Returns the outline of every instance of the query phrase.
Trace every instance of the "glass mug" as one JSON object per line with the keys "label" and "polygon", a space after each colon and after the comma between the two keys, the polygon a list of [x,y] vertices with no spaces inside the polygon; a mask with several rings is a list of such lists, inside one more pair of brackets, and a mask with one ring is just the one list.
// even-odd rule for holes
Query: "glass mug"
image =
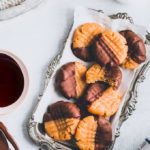
{"label": "glass mug", "polygon": [[29,77],[27,69],[22,61],[16,56],[8,51],[0,50],[0,115],[5,115],[11,112],[17,108],[23,101],[24,100],[28,90],[29,86]]}

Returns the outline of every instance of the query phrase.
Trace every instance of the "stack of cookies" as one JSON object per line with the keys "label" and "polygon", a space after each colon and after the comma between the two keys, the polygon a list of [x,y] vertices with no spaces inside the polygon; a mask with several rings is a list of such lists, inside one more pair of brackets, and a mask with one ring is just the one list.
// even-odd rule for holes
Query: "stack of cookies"
{"label": "stack of cookies", "polygon": [[82,25],[76,29],[73,37],[73,41],[71,47],[73,54],[80,59],[87,62],[96,62],[89,68],[88,68],[80,62],[69,62],[61,67],[58,72],[56,76],[56,86],[59,91],[65,98],[70,99],[75,99],[75,103],[60,101],[48,106],[47,112],[44,115],[43,119],[45,130],[48,135],[56,140],[70,140],[74,139],[79,149],[84,150],[105,150],[107,146],[111,145],[112,139],[112,128],[108,118],[116,113],[121,103],[121,97],[119,92],[119,88],[122,81],[122,73],[120,67],[124,69],[134,69],[138,67],[141,63],[145,61],[146,57],[146,52],[145,45],[142,39],[132,31],[126,30],[119,32],[115,32],[111,30],[104,30],[99,24],[93,23],[87,23]]}

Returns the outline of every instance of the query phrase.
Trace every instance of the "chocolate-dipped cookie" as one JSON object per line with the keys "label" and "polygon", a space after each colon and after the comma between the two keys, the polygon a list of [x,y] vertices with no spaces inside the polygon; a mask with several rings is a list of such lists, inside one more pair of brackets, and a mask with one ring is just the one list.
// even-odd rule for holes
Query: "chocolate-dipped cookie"
{"label": "chocolate-dipped cookie", "polygon": [[76,99],[80,97],[83,93],[86,86],[85,77],[85,73],[87,70],[86,66],[79,62],[70,62],[62,66],[58,72],[57,76],[56,77],[56,86],[59,90],[65,97],[69,99],[70,98],[76,98]]}
{"label": "chocolate-dipped cookie", "polygon": [[89,116],[80,121],[80,122],[77,128],[77,129],[75,136],[76,139],[78,141],[76,142],[78,147],[82,150],[103,150],[108,146],[111,144],[112,140],[112,128],[110,123],[109,122],[109,121],[102,117],[101,116],[97,117],[91,116]]}
{"label": "chocolate-dipped cookie", "polygon": [[102,81],[107,83],[115,89],[116,89],[120,86],[122,79],[122,73],[119,67],[115,66],[115,67],[106,66],[108,67],[102,67],[98,64],[94,64],[94,65],[90,67],[86,73],[86,83],[90,84],[91,83],[95,83],[97,81]]}
{"label": "chocolate-dipped cookie", "polygon": [[72,51],[76,57],[77,57],[85,61],[91,61],[92,59],[90,51],[90,47],[94,37],[100,33],[101,33],[105,30],[98,24],[94,23],[87,23],[80,26],[80,27],[76,29],[73,37]]}
{"label": "chocolate-dipped cookie", "polygon": [[90,85],[85,92],[84,96],[84,100],[87,106],[88,111],[92,114],[97,115],[108,117],[109,117],[115,113],[118,109],[120,105],[121,101],[121,98],[119,93],[118,90],[115,90],[111,87],[109,87],[104,83],[97,82]]}
{"label": "chocolate-dipped cookie", "polygon": [[43,120],[44,122],[45,130],[48,135],[56,140],[70,140],[75,133],[77,126],[80,120],[80,111],[78,107],[74,104],[68,102],[60,101],[49,106],[48,109],[47,113],[45,113]]}
{"label": "chocolate-dipped cookie", "polygon": [[92,53],[95,60],[98,63],[102,66],[104,66],[108,64],[111,66],[116,66],[121,64],[125,59],[127,55],[128,48],[126,44],[127,44],[126,40],[122,35],[117,32],[111,31],[112,30],[107,30],[97,36],[96,37],[92,45]]}
{"label": "chocolate-dipped cookie", "polygon": [[146,57],[146,50],[145,45],[142,39],[136,34],[130,30],[123,30],[125,31],[121,31],[120,34],[124,36],[126,38],[128,47],[128,53],[127,57],[124,61],[121,66],[124,68],[131,69],[133,69],[139,66],[139,64],[140,64],[145,61]]}

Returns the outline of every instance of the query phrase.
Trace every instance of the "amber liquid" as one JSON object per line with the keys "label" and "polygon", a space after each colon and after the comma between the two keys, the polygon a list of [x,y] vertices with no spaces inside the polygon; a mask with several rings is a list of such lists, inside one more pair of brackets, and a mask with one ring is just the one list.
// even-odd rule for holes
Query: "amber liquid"
{"label": "amber liquid", "polygon": [[0,54],[0,107],[5,107],[10,105],[16,101],[17,101],[21,94],[23,90],[24,86],[24,78],[21,70],[17,63],[10,57],[4,54]]}

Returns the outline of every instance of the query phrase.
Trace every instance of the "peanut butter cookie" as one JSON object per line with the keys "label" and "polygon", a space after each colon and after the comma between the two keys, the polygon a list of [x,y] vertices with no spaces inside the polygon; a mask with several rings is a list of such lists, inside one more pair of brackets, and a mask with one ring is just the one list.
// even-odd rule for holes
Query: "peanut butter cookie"
{"label": "peanut butter cookie", "polygon": [[55,139],[56,140],[70,140],[75,133],[77,126],[80,120],[80,111],[78,107],[74,104],[68,102],[60,101],[53,104],[48,107],[48,112],[46,113],[45,114],[43,119],[46,133],[51,137]]}
{"label": "peanut butter cookie", "polygon": [[74,98],[78,99],[83,93],[86,86],[85,78],[85,74],[87,70],[86,66],[79,62],[69,62],[61,67],[56,77],[56,85],[62,94],[67,98]]}
{"label": "peanut butter cookie", "polygon": [[108,120],[104,119],[106,118],[100,117],[89,116],[80,121],[79,126],[78,124],[77,130],[75,136],[77,142],[76,142],[78,146],[81,150],[103,150],[108,146],[111,144],[112,140],[112,129],[111,125]]}
{"label": "peanut butter cookie", "polygon": [[146,57],[146,50],[145,45],[142,39],[137,35],[133,32],[129,30],[123,30],[125,31],[121,31],[120,34],[121,34],[126,38],[128,47],[129,48],[128,53],[128,55],[124,61],[121,66],[124,68],[129,69],[134,69],[138,67],[139,65],[140,64],[145,61]]}
{"label": "peanut butter cookie", "polygon": [[90,84],[91,83],[95,83],[97,81],[102,81],[107,83],[115,89],[117,89],[120,85],[122,78],[122,73],[119,67],[115,66],[116,67],[102,67],[98,64],[94,64],[94,65],[90,67],[86,73],[86,83]]}
{"label": "peanut butter cookie", "polygon": [[92,53],[96,62],[100,64],[102,66],[109,64],[111,66],[116,66],[121,64],[125,59],[127,55],[128,48],[126,39],[120,34],[120,33],[109,30],[107,30],[97,36],[94,41],[92,45]]}
{"label": "peanut butter cookie", "polygon": [[73,41],[72,50],[75,56],[85,61],[91,61],[92,59],[90,52],[90,46],[95,36],[98,35],[98,34],[103,32],[104,30],[99,24],[93,23],[87,23],[80,26],[80,27],[76,29],[73,37]]}
{"label": "peanut butter cookie", "polygon": [[108,87],[105,83],[101,83],[97,82],[90,85],[87,89],[84,96],[84,99],[86,103],[88,111],[92,114],[108,117],[109,117],[114,114],[115,114],[119,107],[121,102],[121,98],[119,93],[118,90],[114,90],[112,87]]}

